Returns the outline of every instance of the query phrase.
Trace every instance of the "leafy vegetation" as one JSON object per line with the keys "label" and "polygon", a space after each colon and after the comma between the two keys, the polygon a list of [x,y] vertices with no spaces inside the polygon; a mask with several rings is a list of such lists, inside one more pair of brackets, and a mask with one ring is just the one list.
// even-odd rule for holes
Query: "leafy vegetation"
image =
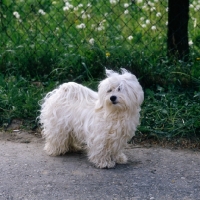
{"label": "leafy vegetation", "polygon": [[191,90],[185,91],[172,88],[167,90],[161,87],[157,86],[155,90],[146,89],[146,99],[143,106],[141,127],[138,129],[142,132],[145,132],[149,134],[149,136],[161,137],[166,137],[169,139],[175,137],[182,137],[195,138],[196,136],[200,137],[200,107],[199,94],[194,95],[194,94]]}
{"label": "leafy vegetation", "polygon": [[135,1],[120,0],[100,1],[57,0],[33,1],[18,0],[14,2],[10,0],[3,0],[0,10],[1,19],[0,24],[1,39],[0,46],[0,125],[5,128],[15,117],[30,121],[35,125],[35,120],[39,113],[39,100],[49,91],[61,83],[69,81],[76,81],[97,90],[98,81],[104,78],[104,67],[117,70],[121,67],[128,69],[138,77],[145,91],[145,101],[142,107],[140,132],[158,137],[199,137],[200,127],[200,41],[199,37],[200,31],[198,21],[199,17],[200,1],[191,0],[190,5],[189,39],[190,51],[190,61],[186,63],[181,61],[169,60],[166,56],[167,10],[167,1],[152,0],[148,1],[139,0]]}

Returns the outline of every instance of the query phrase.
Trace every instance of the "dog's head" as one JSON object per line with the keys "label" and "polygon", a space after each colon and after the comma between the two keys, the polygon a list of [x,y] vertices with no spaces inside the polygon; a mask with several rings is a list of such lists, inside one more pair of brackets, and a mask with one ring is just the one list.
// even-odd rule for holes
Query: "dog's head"
{"label": "dog's head", "polygon": [[142,103],[144,98],[144,94],[142,88],[137,79],[134,75],[130,73],[126,70],[122,68],[121,70],[121,74],[118,73],[111,70],[106,70],[106,72],[107,78],[100,82],[99,86],[98,87],[98,100],[96,104],[96,110],[103,109],[101,108],[108,109],[112,112],[113,111],[119,110],[130,111],[134,109],[139,107]]}

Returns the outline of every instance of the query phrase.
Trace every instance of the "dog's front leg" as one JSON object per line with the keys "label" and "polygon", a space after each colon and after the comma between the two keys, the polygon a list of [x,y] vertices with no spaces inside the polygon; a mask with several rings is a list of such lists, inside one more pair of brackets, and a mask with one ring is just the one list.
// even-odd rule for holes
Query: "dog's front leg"
{"label": "dog's front leg", "polygon": [[122,152],[121,152],[117,154],[115,158],[116,162],[116,163],[121,164],[126,164],[128,160],[127,156]]}
{"label": "dog's front leg", "polygon": [[104,148],[100,150],[98,150],[95,148],[90,148],[88,151],[88,153],[89,161],[93,163],[98,168],[114,168],[116,163],[114,163],[116,162],[112,159],[111,154],[108,149]]}

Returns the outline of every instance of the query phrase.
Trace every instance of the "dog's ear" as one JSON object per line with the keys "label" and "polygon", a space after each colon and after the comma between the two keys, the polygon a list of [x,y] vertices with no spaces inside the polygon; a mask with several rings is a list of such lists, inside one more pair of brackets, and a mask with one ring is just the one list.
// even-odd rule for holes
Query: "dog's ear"
{"label": "dog's ear", "polygon": [[105,69],[106,75],[108,77],[109,77],[114,74],[118,74],[112,70]]}
{"label": "dog's ear", "polygon": [[125,68],[120,68],[122,74],[129,73]]}
{"label": "dog's ear", "polygon": [[135,94],[137,101],[138,105],[141,106],[142,102],[143,104],[144,98],[144,93],[141,87],[142,86],[138,87],[138,90],[133,93]]}
{"label": "dog's ear", "polygon": [[138,81],[135,75],[130,72],[124,68],[121,68],[121,72],[123,76],[125,79],[130,80]]}

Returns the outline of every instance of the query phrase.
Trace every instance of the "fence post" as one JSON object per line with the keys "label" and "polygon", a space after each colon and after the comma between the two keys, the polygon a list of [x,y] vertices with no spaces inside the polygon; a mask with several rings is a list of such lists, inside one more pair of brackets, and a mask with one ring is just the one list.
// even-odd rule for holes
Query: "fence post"
{"label": "fence post", "polygon": [[174,58],[185,61],[188,61],[189,57],[188,33],[189,10],[189,0],[168,0],[168,27],[167,40],[168,54],[169,58]]}

